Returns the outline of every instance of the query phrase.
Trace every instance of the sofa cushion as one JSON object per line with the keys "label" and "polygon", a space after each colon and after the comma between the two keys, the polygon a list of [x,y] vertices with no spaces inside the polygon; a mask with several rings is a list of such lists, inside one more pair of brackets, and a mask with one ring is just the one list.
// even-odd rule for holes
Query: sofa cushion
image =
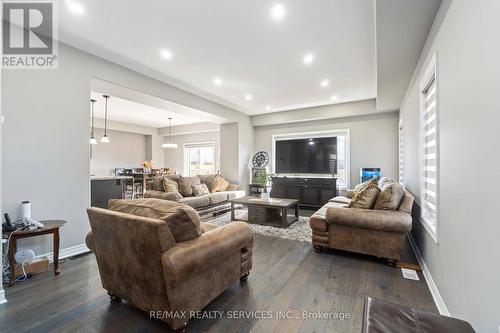
{"label": "sofa cushion", "polygon": [[207,232],[211,230],[216,229],[218,226],[214,224],[203,222],[201,222],[201,227],[203,231],[203,232]]}
{"label": "sofa cushion", "polygon": [[309,223],[311,227],[312,228],[318,231],[327,231],[326,214],[328,208],[345,208],[347,204],[344,204],[336,202],[329,202],[324,205],[311,216],[310,219]]}
{"label": "sofa cushion", "polygon": [[179,188],[179,192],[184,196],[192,196],[193,194],[192,185],[193,185],[189,178],[179,176],[179,183],[178,181]]}
{"label": "sofa cushion", "polygon": [[193,195],[196,196],[200,196],[210,194],[210,192],[205,183],[198,185],[192,185]]}
{"label": "sofa cushion", "polygon": [[227,187],[229,186],[229,182],[222,177],[222,176],[218,174],[218,175],[215,176],[216,186],[215,184],[216,190],[217,192],[226,191]]}
{"label": "sofa cushion", "polygon": [[192,176],[194,177],[183,177],[190,181],[192,185],[200,185],[201,183],[200,178],[196,176]]}
{"label": "sofa cushion", "polygon": [[390,210],[394,211],[398,209],[401,202],[405,194],[404,189],[399,183],[395,182],[386,182],[384,186],[381,189],[380,195],[379,195],[373,208],[376,210]]}
{"label": "sofa cushion", "polygon": [[164,192],[170,192],[179,193],[179,186],[177,182],[169,179],[167,178],[163,178],[163,188]]}
{"label": "sofa cushion", "polygon": [[405,190],[405,194],[398,208],[398,210],[404,212],[411,215],[413,206],[414,201],[414,197],[409,192]]}
{"label": "sofa cushion", "polygon": [[352,199],[349,199],[343,196],[337,196],[329,200],[329,202],[336,202],[345,204],[349,204],[351,200]]}
{"label": "sofa cushion", "polygon": [[347,207],[351,208],[372,209],[374,206],[378,196],[379,196],[380,190],[375,183],[371,182],[359,192],[356,193],[349,203]]}
{"label": "sofa cushion", "polygon": [[224,202],[228,200],[228,197],[226,193],[224,192],[214,192],[216,193],[211,193],[207,195],[209,199],[209,204],[212,205],[218,204],[222,202]]}
{"label": "sofa cushion", "polygon": [[387,185],[386,184],[394,182],[394,180],[388,177],[381,177],[378,182],[378,187],[381,188],[385,186],[383,185]]}
{"label": "sofa cushion", "polygon": [[244,197],[246,193],[244,192],[246,191],[238,191],[234,190],[236,191],[229,191],[219,192],[221,193],[225,193],[227,196],[228,200]]}
{"label": "sofa cushion", "polygon": [[239,185],[235,184],[229,184],[227,188],[226,187],[226,191],[238,191],[239,189]]}
{"label": "sofa cushion", "polygon": [[201,235],[202,231],[200,224],[200,218],[197,212],[192,208],[186,205],[171,201],[159,199],[113,199],[109,201],[109,209],[111,210],[133,215],[147,217],[160,220],[164,220],[167,224],[176,242],[181,242],[194,239]]}
{"label": "sofa cushion", "polygon": [[147,190],[144,195],[144,198],[154,198],[166,200],[177,201],[182,198],[182,194],[175,192],[168,192],[151,190]]}
{"label": "sofa cushion", "polygon": [[159,191],[163,191],[163,178],[167,178],[174,181],[178,181],[178,175],[164,175],[162,176],[154,176],[153,179],[152,183],[153,187],[153,190]]}
{"label": "sofa cushion", "polygon": [[194,208],[197,208],[210,205],[209,204],[209,200],[208,196],[204,195],[206,196],[194,197],[185,197],[179,200],[180,203],[183,203],[190,206]]}
{"label": "sofa cushion", "polygon": [[206,185],[210,193],[212,193],[216,191],[217,189],[217,183],[216,179],[214,175],[198,175],[198,177],[202,183]]}

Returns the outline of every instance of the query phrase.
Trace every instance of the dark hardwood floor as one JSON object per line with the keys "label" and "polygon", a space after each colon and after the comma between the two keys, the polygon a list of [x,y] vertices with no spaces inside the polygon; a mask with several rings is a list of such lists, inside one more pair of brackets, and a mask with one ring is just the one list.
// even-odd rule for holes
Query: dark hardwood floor
{"label": "dark hardwood floor", "polygon": [[[293,319],[231,319],[227,313],[220,319],[194,319],[190,323],[188,332],[361,332],[363,306],[365,298],[369,296],[431,311],[437,312],[430,293],[420,272],[420,281],[404,280],[399,269],[388,266],[383,262],[370,257],[331,251],[319,254],[312,251],[311,244],[307,243],[255,235],[253,268],[246,283],[237,283],[207,306],[206,310],[220,311],[290,311]],[[46,272],[6,289],[7,303],[0,306],[0,332],[169,332],[168,326],[161,321],[149,319],[149,315],[125,303],[110,302],[107,292],[102,289],[95,257],[91,254],[65,260],[61,265],[61,273],[58,277]],[[350,315],[345,319],[303,319],[302,311],[314,312],[318,311]],[[408,248],[405,255],[406,261],[416,260]]]}

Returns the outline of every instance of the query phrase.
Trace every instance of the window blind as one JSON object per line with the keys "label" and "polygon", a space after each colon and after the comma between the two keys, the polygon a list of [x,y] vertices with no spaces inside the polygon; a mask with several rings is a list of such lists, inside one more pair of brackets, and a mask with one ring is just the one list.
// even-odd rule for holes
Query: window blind
{"label": "window blind", "polygon": [[423,92],[422,123],[422,177],[422,192],[421,194],[423,207],[422,208],[422,217],[429,228],[435,233],[437,228],[438,204],[438,151],[438,134],[437,119],[436,96],[436,82],[435,78],[431,78],[430,82]]}

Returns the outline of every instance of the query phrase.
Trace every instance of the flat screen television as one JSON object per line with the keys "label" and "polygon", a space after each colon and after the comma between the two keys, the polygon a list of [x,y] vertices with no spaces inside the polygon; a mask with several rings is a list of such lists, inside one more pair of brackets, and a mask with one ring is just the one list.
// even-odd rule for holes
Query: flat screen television
{"label": "flat screen television", "polygon": [[283,174],[287,173],[298,174],[337,174],[337,137],[327,137],[325,138],[313,138],[286,140],[276,141],[275,158],[275,172]]}

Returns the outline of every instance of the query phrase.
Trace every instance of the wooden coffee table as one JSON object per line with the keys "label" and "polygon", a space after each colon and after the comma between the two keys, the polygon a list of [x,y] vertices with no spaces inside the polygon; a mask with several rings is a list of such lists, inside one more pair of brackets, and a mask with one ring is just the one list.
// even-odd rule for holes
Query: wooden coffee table
{"label": "wooden coffee table", "polygon": [[[259,197],[248,196],[230,200],[231,204],[231,219],[235,221],[235,204],[247,206],[248,208],[248,220],[245,222],[263,225],[268,225],[276,227],[285,228],[298,220],[298,206],[299,200],[292,199],[272,198],[268,200],[257,198]],[[288,209],[294,209],[295,214],[290,216],[287,213]]]}

